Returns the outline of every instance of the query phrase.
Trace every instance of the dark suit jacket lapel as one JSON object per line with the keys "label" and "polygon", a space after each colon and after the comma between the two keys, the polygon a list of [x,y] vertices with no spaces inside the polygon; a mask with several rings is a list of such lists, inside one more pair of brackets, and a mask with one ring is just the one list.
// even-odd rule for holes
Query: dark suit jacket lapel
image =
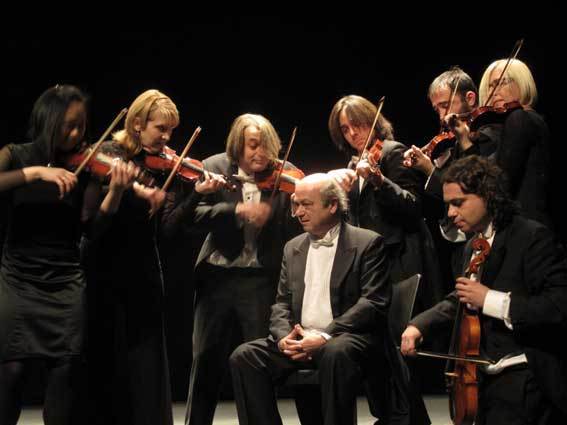
{"label": "dark suit jacket lapel", "polygon": [[492,289],[495,278],[498,272],[501,268],[502,262],[503,262],[506,250],[505,243],[508,237],[509,226],[499,232],[496,233],[491,250],[485,263],[482,271],[481,282]]}
{"label": "dark suit jacket lapel", "polygon": [[[496,233],[490,252],[481,269],[480,282],[489,287],[492,288],[494,280],[503,260],[505,252],[505,241],[507,238],[508,227],[503,230]],[[463,254],[463,264],[462,275],[465,276],[472,254],[472,245],[470,240],[466,245]]]}
{"label": "dark suit jacket lapel", "polygon": [[351,239],[351,233],[347,224],[346,223],[342,223],[341,231],[339,236],[337,248],[333,264],[330,281],[331,301],[334,318],[338,315],[337,310],[339,306],[333,304],[333,299],[338,299],[338,291],[350,270],[356,253],[356,249],[353,245]]}
{"label": "dark suit jacket lapel", "polygon": [[301,313],[305,288],[305,280],[306,263],[309,247],[310,246],[308,233],[305,233],[303,239],[293,250],[293,257],[289,266],[288,264],[289,272],[288,281],[290,286],[290,290],[297,295],[294,299],[294,304],[292,308],[295,312],[294,316],[297,317],[299,323],[301,323]]}

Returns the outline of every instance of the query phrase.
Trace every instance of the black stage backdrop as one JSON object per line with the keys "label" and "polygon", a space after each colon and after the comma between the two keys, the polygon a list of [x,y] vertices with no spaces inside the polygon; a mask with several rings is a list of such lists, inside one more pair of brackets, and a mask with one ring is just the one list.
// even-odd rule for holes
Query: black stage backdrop
{"label": "black stage backdrop", "polygon": [[[146,89],[156,88],[170,96],[179,108],[182,123],[174,132],[170,146],[180,151],[198,124],[203,130],[189,156],[200,159],[224,150],[224,142],[232,120],[244,112],[260,113],[270,119],[286,145],[294,126],[298,126],[297,137],[289,159],[307,173],[345,166],[346,162],[330,142],[327,127],[328,115],[335,101],[346,94],[358,94],[376,102],[382,96],[387,96],[382,113],[393,122],[397,141],[422,146],[439,130],[438,122],[427,98],[427,89],[433,78],[453,65],[460,65],[478,83],[486,66],[494,60],[508,56],[517,38],[526,37],[519,58],[529,64],[541,95],[536,109],[546,117],[553,135],[554,129],[550,98],[551,84],[545,58],[550,39],[540,34],[533,36],[517,31],[493,37],[465,34],[456,20],[445,27],[412,27],[411,35],[400,29],[379,27],[375,21],[360,19],[345,24],[338,19],[314,20],[268,16],[226,17],[190,19],[190,28],[183,31],[157,32],[107,32],[85,28],[69,33],[52,29],[12,32],[3,36],[4,110],[1,115],[3,134],[0,145],[24,140],[29,114],[34,101],[44,89],[59,83],[76,84],[90,95],[89,138],[96,140],[120,110]],[[201,240],[187,240],[174,246],[162,246],[168,300],[167,331],[174,399],[185,400],[191,356],[192,296],[192,261]],[[556,138],[553,175],[560,181],[561,162],[566,150]],[[564,241],[565,227],[558,218],[558,232]],[[440,390],[436,385],[426,385],[426,390]],[[562,194],[559,182],[554,189]]]}

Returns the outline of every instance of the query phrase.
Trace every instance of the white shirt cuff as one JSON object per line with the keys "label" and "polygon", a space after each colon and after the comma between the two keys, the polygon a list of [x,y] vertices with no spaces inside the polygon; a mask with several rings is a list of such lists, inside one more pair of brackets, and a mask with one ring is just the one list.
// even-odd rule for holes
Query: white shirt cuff
{"label": "white shirt cuff", "polygon": [[498,319],[503,320],[508,329],[512,330],[513,328],[509,314],[511,298],[511,292],[507,292],[509,293],[493,290],[489,290],[486,296],[483,307],[483,314]]}

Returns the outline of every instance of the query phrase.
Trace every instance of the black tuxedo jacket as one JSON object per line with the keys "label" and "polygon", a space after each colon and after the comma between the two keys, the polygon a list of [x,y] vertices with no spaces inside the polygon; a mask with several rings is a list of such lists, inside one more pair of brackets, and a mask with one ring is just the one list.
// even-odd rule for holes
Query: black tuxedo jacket
{"label": "black tuxedo jacket", "polygon": [[[331,306],[334,319],[324,331],[330,335],[337,335],[344,332],[365,334],[378,332],[384,334],[387,323],[387,313],[391,297],[391,287],[388,281],[388,268],[384,250],[383,237],[373,232],[343,223],[339,237],[331,275]],[[305,286],[304,281],[306,261],[310,244],[308,234],[304,233],[288,242],[285,247],[276,302],[272,307],[270,330],[272,337],[277,341],[290,333],[294,325],[301,322],[301,313]]]}
{"label": "black tuxedo jacket", "polygon": [[[511,293],[510,316],[514,330],[507,329],[502,321],[480,314],[482,330],[481,347],[485,354],[497,360],[502,356],[509,353],[524,352],[528,359],[528,364],[542,389],[558,408],[567,413],[567,366],[563,341],[567,328],[567,262],[563,250],[557,246],[551,233],[545,226],[520,216],[515,216],[511,223],[496,233],[491,251],[483,267],[480,281],[491,289]],[[452,325],[458,302],[456,293],[452,292],[440,303],[411,320],[427,339],[440,327]],[[472,242],[468,242],[463,255],[463,269],[470,262]]]}
{"label": "black tuxedo jacket", "polygon": [[[233,192],[222,190],[210,195],[203,196],[195,209],[192,225],[194,229],[208,232],[196,262],[196,267],[209,257],[212,252],[218,250],[229,260],[235,259],[241,252],[244,242],[244,233],[236,218],[235,211],[237,203],[243,201],[242,192],[239,188]],[[272,205],[272,213],[267,223],[261,230],[258,236],[257,243],[258,260],[270,272],[278,272],[281,262],[283,246],[289,239],[301,232],[298,220],[290,216],[290,196],[283,192],[278,192],[274,198]],[[208,158],[203,163],[205,169],[220,174],[231,176],[238,173],[238,167],[236,163],[230,161],[225,152]],[[262,191],[261,200],[268,201],[271,191]],[[286,162],[286,168],[296,168],[291,164]]]}

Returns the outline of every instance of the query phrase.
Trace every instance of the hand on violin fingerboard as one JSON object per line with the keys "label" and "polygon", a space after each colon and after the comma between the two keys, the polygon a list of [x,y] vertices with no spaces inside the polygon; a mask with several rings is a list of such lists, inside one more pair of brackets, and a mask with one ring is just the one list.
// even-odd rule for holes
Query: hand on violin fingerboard
{"label": "hand on violin fingerboard", "polygon": [[140,170],[131,160],[127,163],[119,161],[116,161],[112,166],[110,174],[109,192],[113,192],[122,193],[131,186],[139,174]]}
{"label": "hand on violin fingerboard", "polygon": [[471,305],[475,308],[481,310],[484,304],[489,288],[477,281],[469,279],[465,277],[458,277],[456,283],[456,290],[460,301]]}
{"label": "hand on violin fingerboard", "polygon": [[380,187],[383,182],[383,176],[378,166],[376,165],[372,165],[369,160],[365,159],[361,159],[358,163],[356,167],[356,171],[357,175],[366,180],[369,180],[376,188]]}
{"label": "hand on violin fingerboard", "polygon": [[216,192],[221,188],[226,187],[227,183],[226,179],[221,175],[203,170],[203,180],[197,181],[195,185],[195,189],[198,193],[203,194],[210,194]]}
{"label": "hand on violin fingerboard", "polygon": [[428,176],[434,171],[434,166],[430,158],[419,148],[414,145],[409,149],[404,152],[404,161],[403,163],[405,167],[417,169],[425,175]]}
{"label": "hand on violin fingerboard", "polygon": [[472,142],[470,139],[470,129],[468,124],[466,120],[460,119],[457,114],[453,113],[446,115],[443,119],[445,125],[450,128],[453,133],[456,137],[463,151],[467,149],[472,146]]}

